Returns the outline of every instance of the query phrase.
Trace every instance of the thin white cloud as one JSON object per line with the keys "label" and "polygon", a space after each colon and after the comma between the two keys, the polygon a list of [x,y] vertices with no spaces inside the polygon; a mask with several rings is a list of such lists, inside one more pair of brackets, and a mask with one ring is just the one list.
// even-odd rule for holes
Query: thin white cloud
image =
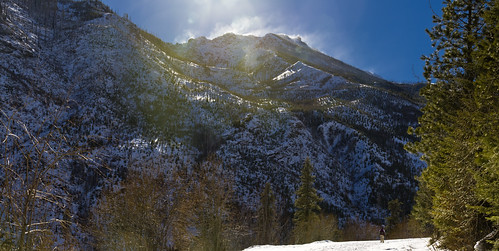
{"label": "thin white cloud", "polygon": [[[305,12],[300,12],[300,8],[307,6],[291,1],[242,0],[238,1],[228,0],[194,0],[190,1],[180,0],[145,0],[145,3],[136,4],[132,3],[132,9],[143,15],[144,27],[168,41],[179,43],[187,42],[191,38],[205,36],[211,39],[229,32],[237,34],[263,36],[268,33],[286,34],[291,37],[299,37],[311,47],[341,60],[352,63],[351,56],[355,54],[339,33],[334,18],[314,20],[318,23],[314,25],[309,23],[310,19]],[[330,24],[324,29],[324,23]],[[296,10],[290,7],[296,5]]]}
{"label": "thin white cloud", "polygon": [[179,35],[178,35],[174,38],[174,42],[177,43],[183,43],[187,42],[190,38],[194,38],[196,37],[195,32],[194,32],[191,30],[185,30]]}
{"label": "thin white cloud", "polygon": [[244,35],[248,35],[263,36],[268,33],[276,32],[282,29],[280,28],[272,28],[269,23],[266,19],[259,16],[245,16],[243,17],[239,17],[229,22],[223,22],[221,21],[208,25],[192,27],[186,29],[179,35],[175,37],[175,41],[180,43],[185,42],[189,39],[201,36],[205,36],[211,39],[221,36],[227,33],[231,33]]}

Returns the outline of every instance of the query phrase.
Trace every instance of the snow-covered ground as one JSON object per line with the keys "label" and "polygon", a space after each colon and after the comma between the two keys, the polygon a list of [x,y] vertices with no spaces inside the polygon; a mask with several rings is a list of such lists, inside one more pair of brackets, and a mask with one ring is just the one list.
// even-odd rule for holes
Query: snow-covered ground
{"label": "snow-covered ground", "polygon": [[308,244],[298,245],[276,246],[268,245],[260,246],[256,246],[245,249],[245,251],[282,251],[286,250],[299,251],[316,251],[339,250],[343,251],[358,250],[366,251],[388,250],[420,251],[433,250],[440,250],[432,246],[429,246],[429,238],[414,238],[410,239],[404,239],[386,240],[383,244],[378,241],[355,241],[343,242],[321,241],[315,242]]}

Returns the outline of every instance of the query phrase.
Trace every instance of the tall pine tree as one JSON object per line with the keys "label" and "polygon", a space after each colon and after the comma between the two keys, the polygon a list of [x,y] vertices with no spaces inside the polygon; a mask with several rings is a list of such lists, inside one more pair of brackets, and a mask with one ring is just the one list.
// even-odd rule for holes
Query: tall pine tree
{"label": "tall pine tree", "polygon": [[[475,133],[480,143],[481,148],[477,156],[477,162],[481,167],[476,173],[475,177],[477,182],[477,195],[483,202],[478,208],[479,211],[486,214],[488,219],[494,223],[494,231],[499,231],[499,37],[499,0],[495,0],[490,3],[490,10],[486,11],[484,16],[485,24],[483,38],[478,45],[478,50],[474,55],[481,70],[477,78],[476,84],[475,95],[476,108],[474,115],[478,125],[475,129]],[[495,250],[499,250],[499,239],[496,239],[494,246]]]}
{"label": "tall pine tree", "polygon": [[314,241],[317,236],[312,235],[314,234],[313,228],[318,224],[319,220],[318,214],[321,209],[318,203],[323,200],[318,195],[316,189],[314,188],[315,176],[312,175],[313,167],[308,157],[304,163],[300,178],[301,184],[296,193],[297,197],[294,204],[296,209],[293,221],[295,225],[294,231],[295,243],[302,243]]}
{"label": "tall pine tree", "polygon": [[[431,221],[443,246],[452,249],[472,249],[474,243],[490,230],[483,214],[473,208],[483,203],[476,193],[477,182],[475,174],[483,168],[476,162],[476,157],[483,149],[482,136],[477,129],[483,121],[477,120],[476,113],[480,103],[480,97],[476,95],[478,88],[477,81],[484,72],[484,68],[478,64],[476,53],[480,50],[479,45],[484,38],[484,15],[491,1],[485,0],[445,0],[442,17],[434,16],[435,27],[427,31],[430,36],[435,52],[422,58],[426,61],[425,76],[429,82],[434,82],[422,90],[422,94],[428,101],[419,120],[420,126],[415,130],[409,130],[420,137],[420,141],[407,146],[410,150],[421,153],[428,166],[420,178],[421,185],[416,201],[415,216],[427,222]],[[431,195],[431,202],[427,199]]]}
{"label": "tall pine tree", "polygon": [[267,182],[263,191],[261,195],[260,202],[260,207],[258,213],[258,240],[257,240],[259,244],[272,244],[275,240],[276,234],[276,216],[275,197],[269,182]]}

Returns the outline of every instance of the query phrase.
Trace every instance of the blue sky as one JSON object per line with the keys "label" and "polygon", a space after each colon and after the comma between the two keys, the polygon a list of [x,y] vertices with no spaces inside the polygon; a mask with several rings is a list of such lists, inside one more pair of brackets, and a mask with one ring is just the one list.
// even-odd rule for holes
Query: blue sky
{"label": "blue sky", "polygon": [[227,32],[262,36],[269,32],[301,37],[308,45],[329,55],[361,69],[375,73],[388,80],[403,82],[424,81],[422,75],[424,62],[420,60],[421,55],[432,53],[431,43],[424,29],[433,27],[432,20],[433,11],[440,14],[441,0],[273,0],[120,0],[102,0],[120,15],[127,13],[130,19],[140,27],[152,33],[167,42],[184,42],[193,37],[205,36],[212,39]]}

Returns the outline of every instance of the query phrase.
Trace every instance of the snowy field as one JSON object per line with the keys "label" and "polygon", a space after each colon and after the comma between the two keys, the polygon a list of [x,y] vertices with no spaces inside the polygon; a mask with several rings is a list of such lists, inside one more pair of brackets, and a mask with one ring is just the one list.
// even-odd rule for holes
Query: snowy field
{"label": "snowy field", "polygon": [[343,242],[321,241],[308,244],[299,245],[277,246],[266,245],[264,246],[256,246],[245,249],[245,251],[283,251],[287,250],[296,251],[326,251],[330,250],[353,251],[351,250],[361,251],[365,250],[367,251],[388,250],[392,251],[397,250],[402,251],[415,251],[440,250],[428,245],[429,243],[429,238],[414,238],[412,239],[406,239],[386,240],[383,244],[378,241],[357,241]]}

